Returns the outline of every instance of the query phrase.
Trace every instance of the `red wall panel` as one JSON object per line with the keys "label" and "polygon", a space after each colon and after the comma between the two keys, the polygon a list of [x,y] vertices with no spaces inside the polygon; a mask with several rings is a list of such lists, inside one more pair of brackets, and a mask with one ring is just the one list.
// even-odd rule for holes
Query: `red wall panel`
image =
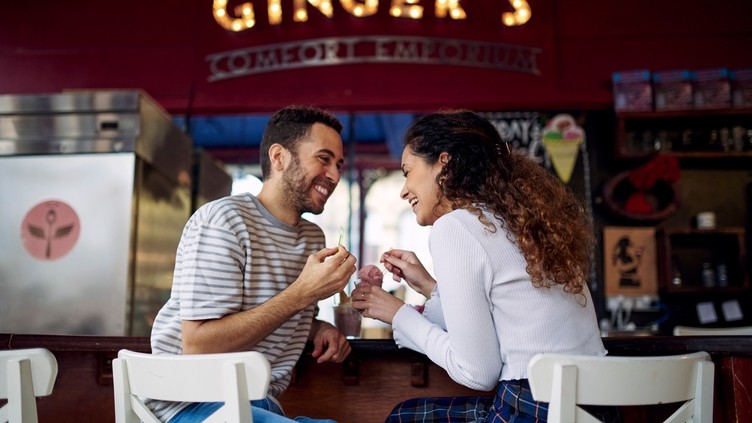
{"label": "red wall panel", "polygon": [[[31,2],[4,2],[0,7],[0,93],[52,92],[67,89],[143,89],[173,113],[198,113],[267,112],[289,103],[316,104],[340,110],[427,110],[443,107],[468,107],[477,109],[606,108],[611,105],[611,73],[618,70],[724,67],[735,68],[752,67],[752,30],[747,21],[752,14],[752,1],[738,0],[721,2],[669,0],[655,1],[530,0],[534,17],[524,26],[509,29],[500,24],[501,13],[512,9],[507,1],[467,0],[461,2],[469,18],[459,21],[433,17],[433,3],[422,1],[426,13],[420,21],[391,17],[388,13],[389,1],[381,1],[377,15],[361,18],[351,16],[335,1],[333,19],[326,19],[309,6],[309,22],[291,22],[292,0],[282,1],[283,23],[274,27],[266,23],[266,2],[253,0],[258,25],[240,34],[222,29],[212,18],[212,0],[135,0],[127,2],[63,1],[42,0]],[[376,63],[313,67],[264,73],[210,82],[208,54],[311,39],[370,35],[469,40],[537,49],[537,74],[453,65]]]}

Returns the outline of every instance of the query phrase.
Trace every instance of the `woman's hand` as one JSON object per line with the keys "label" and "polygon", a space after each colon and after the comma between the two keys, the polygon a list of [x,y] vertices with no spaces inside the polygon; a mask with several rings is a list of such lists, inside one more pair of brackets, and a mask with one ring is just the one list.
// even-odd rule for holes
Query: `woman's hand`
{"label": "woman's hand", "polygon": [[376,319],[386,323],[391,324],[394,316],[397,312],[405,303],[380,287],[370,284],[360,282],[352,292],[351,299],[353,308],[359,310],[364,317]]}
{"label": "woman's hand", "polygon": [[393,279],[398,282],[402,279],[405,279],[409,286],[426,298],[430,298],[431,293],[436,284],[435,279],[427,272],[422,264],[414,253],[410,251],[391,249],[383,254],[381,260],[387,270],[393,274]]}

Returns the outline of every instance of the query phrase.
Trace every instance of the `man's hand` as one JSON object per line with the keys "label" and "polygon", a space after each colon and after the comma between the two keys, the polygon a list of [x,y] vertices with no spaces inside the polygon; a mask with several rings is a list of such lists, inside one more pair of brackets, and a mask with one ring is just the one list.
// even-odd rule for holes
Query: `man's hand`
{"label": "man's hand", "polygon": [[[350,277],[356,270],[355,265],[356,259],[342,245],[335,248],[325,248],[309,256],[306,265],[296,281],[280,293],[256,307],[236,313],[231,313],[217,319],[199,320],[182,320],[182,351],[187,354],[227,352],[249,350],[297,313],[309,305],[341,291],[346,285]],[[350,349],[346,340],[336,329],[332,328],[343,339],[339,342],[334,335],[328,335],[318,342],[323,345],[346,343],[346,351],[340,345],[337,355],[341,356],[344,350],[346,356]],[[336,354],[332,352],[329,356]]]}
{"label": "man's hand", "polygon": [[347,284],[350,278],[356,271],[356,259],[343,246],[339,245],[334,248],[325,248],[309,256],[306,264],[297,280],[289,287],[307,297],[307,304],[325,299],[341,291]]}
{"label": "man's hand", "polygon": [[314,320],[312,328],[311,336],[314,347],[312,356],[317,359],[317,363],[321,363],[329,361],[339,363],[344,361],[351,351],[351,347],[345,336],[331,324],[323,321]]}

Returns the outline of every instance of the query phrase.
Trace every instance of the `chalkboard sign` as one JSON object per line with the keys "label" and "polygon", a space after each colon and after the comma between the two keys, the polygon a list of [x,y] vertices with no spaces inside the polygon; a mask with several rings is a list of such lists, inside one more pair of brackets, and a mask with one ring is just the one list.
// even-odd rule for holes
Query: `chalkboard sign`
{"label": "chalkboard sign", "polygon": [[[558,176],[572,191],[576,197],[580,199],[589,216],[593,219],[591,180],[586,131],[584,128],[587,114],[583,112],[570,113],[530,111],[509,111],[507,112],[479,112],[479,114],[489,120],[497,129],[504,141],[511,143],[515,150],[526,154],[542,166]],[[595,251],[591,251],[590,288],[593,292],[598,290],[595,269]]]}

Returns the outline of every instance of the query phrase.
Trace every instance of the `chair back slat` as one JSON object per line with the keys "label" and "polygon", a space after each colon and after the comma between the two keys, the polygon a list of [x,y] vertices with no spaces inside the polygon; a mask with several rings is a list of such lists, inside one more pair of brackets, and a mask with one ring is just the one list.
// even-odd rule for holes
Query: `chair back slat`
{"label": "chair back slat", "polygon": [[244,374],[244,364],[239,362],[228,362],[223,365],[223,381],[224,387],[223,387],[225,399],[224,412],[228,421],[243,421],[243,416],[249,413],[245,410],[249,410],[248,401],[251,397],[248,391],[248,384]]}
{"label": "chair back slat", "polygon": [[121,350],[113,364],[113,371],[116,417],[117,423],[127,423],[138,422],[138,418],[147,422],[157,421],[141,400],[143,398],[167,401],[190,402],[225,402],[224,406],[213,415],[229,422],[251,422],[249,401],[265,398],[270,384],[271,370],[268,360],[259,352],[245,352],[214,354],[176,355],[157,355]]}
{"label": "chair back slat", "polygon": [[579,417],[583,412],[581,408],[573,409],[576,405],[626,406],[682,403],[676,413],[665,422],[712,422],[714,365],[705,351],[697,353],[673,356],[635,357],[602,357],[554,354],[537,354],[528,364],[528,376],[533,396],[537,401],[549,402],[549,422],[575,422],[588,421]]}
{"label": "chair back slat", "polygon": [[140,398],[131,395],[130,401],[131,407],[136,416],[138,416],[139,420],[145,423],[160,423],[159,421],[148,408]]}
{"label": "chair back slat", "polygon": [[43,348],[33,348],[29,349],[7,350],[0,351],[0,381],[4,381],[0,385],[0,399],[8,399],[8,387],[6,383],[8,368],[8,361],[22,359],[26,359],[30,360],[32,371],[32,377],[34,388],[34,395],[38,397],[47,396],[52,393],[54,384],[58,373],[58,366],[57,361],[53,354],[48,350]]}
{"label": "chair back slat", "polygon": [[50,351],[42,348],[8,350],[0,351],[0,399],[7,399],[7,403],[0,407],[0,423],[38,423],[36,397],[47,396],[51,394],[58,373],[57,360]]}
{"label": "chair back slat", "polygon": [[117,358],[126,358],[131,393],[139,396],[168,401],[213,402],[224,401],[225,374],[223,366],[227,362],[244,364],[245,368],[245,382],[248,387],[248,399],[264,398],[270,381],[270,367],[268,362],[259,352],[251,352],[170,356],[121,351]]}

